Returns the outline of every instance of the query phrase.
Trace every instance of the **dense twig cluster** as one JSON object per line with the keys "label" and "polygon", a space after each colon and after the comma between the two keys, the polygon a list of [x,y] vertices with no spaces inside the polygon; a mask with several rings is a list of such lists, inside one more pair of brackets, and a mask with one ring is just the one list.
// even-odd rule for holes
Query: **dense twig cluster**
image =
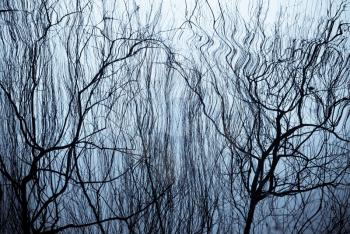
{"label": "dense twig cluster", "polygon": [[250,22],[234,16],[220,3],[216,10],[206,1],[195,1],[192,10],[186,9],[186,19],[179,28],[164,30],[162,23],[162,6],[150,9],[143,18],[138,5],[124,1],[66,1],[62,0],[16,1],[3,0],[0,4],[0,151],[0,233],[246,233],[255,232],[350,232],[349,220],[350,84],[349,24],[342,19],[346,1],[311,29],[307,37],[296,37],[302,26],[297,25],[286,34],[281,16],[270,34],[263,23],[266,16],[262,3],[252,10],[256,18]]}

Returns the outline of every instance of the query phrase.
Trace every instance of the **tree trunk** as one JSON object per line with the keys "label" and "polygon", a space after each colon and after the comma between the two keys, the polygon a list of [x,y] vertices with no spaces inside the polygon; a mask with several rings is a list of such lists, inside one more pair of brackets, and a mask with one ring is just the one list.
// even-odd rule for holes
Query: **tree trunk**
{"label": "tree trunk", "polygon": [[257,203],[258,202],[254,200],[256,199],[251,199],[250,205],[247,218],[246,219],[245,227],[244,230],[244,234],[249,234],[250,232],[251,227],[253,220],[255,210]]}
{"label": "tree trunk", "polygon": [[27,196],[26,185],[22,185],[21,188],[21,227],[24,234],[30,234],[30,224],[28,214],[28,207]]}

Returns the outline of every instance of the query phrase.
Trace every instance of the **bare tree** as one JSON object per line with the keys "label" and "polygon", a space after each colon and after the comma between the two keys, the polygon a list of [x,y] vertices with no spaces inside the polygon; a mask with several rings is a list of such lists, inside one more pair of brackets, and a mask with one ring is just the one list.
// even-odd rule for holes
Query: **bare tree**
{"label": "bare tree", "polygon": [[0,233],[164,233],[311,232],[346,232],[349,228],[348,201],[349,172],[350,88],[349,23],[344,21],[345,1],[337,8],[329,6],[327,15],[304,32],[307,22],[298,17],[291,26],[280,16],[272,27],[266,27],[266,6],[259,2],[250,9],[254,19],[249,22],[241,17],[239,11],[219,1],[216,5],[205,1],[185,1],[184,22],[165,23],[168,12],[161,1],[137,6],[136,1],[90,0],[68,1],[64,0],[14,1],[5,0],[0,3],[0,144]]}
{"label": "bare tree", "polygon": [[139,61],[141,52],[156,49],[165,54],[170,52],[156,32],[157,22],[157,14],[149,17],[151,24],[144,28],[145,23],[138,22],[137,10],[113,1],[108,2],[78,1],[74,3],[62,1],[2,1],[1,6],[1,57],[1,95],[2,123],[1,132],[3,136],[0,151],[1,190],[4,194],[1,219],[4,224],[4,231],[30,233],[55,233],[69,229],[83,228],[92,226],[95,231],[106,233],[108,222],[116,220],[124,222],[153,205],[164,192],[161,188],[155,191],[150,199],[144,201],[135,211],[121,215],[113,206],[114,200],[106,199],[116,185],[121,167],[117,165],[116,157],[137,157],[136,162],[130,167],[136,167],[139,160],[144,160],[145,155],[136,153],[130,138],[124,132],[125,124],[131,116],[125,115],[125,109],[140,92],[139,81],[135,80],[134,75],[126,75],[140,65],[130,61]]}
{"label": "bare tree", "polygon": [[[212,31],[208,31],[192,21],[192,41],[200,41],[196,48],[198,65],[187,70],[179,65],[177,69],[184,78],[190,90],[196,95],[209,122],[214,125],[218,134],[224,138],[231,153],[231,166],[228,171],[234,207],[244,218],[244,234],[251,231],[257,207],[261,204],[262,220],[256,219],[258,223],[271,217],[278,221],[278,208],[284,207],[284,211],[289,215],[303,207],[307,222],[312,222],[320,211],[317,203],[312,205],[313,208],[305,210],[304,194],[319,197],[323,203],[323,188],[334,188],[344,185],[348,186],[349,160],[349,113],[350,109],[349,78],[349,56],[347,50],[349,36],[347,30],[349,24],[339,19],[344,10],[342,5],[331,15],[318,24],[316,30],[310,29],[312,35],[308,38],[291,38],[285,35],[281,17],[277,23],[271,36],[264,31],[263,20],[265,16],[262,4],[254,11],[256,20],[250,23],[240,19],[228,18],[222,6],[216,17],[212,5],[207,5],[213,15]],[[287,197],[293,197],[295,206],[284,205]],[[275,208],[271,209],[267,202],[276,199]],[[245,33],[241,35],[242,30],[239,25],[245,26]],[[301,233],[305,225],[301,225]]]}

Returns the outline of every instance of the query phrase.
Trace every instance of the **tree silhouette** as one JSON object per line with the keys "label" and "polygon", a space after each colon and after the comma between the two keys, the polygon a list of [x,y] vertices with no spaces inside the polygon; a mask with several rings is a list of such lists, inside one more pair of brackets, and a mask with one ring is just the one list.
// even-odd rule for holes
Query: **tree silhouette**
{"label": "tree silhouette", "polygon": [[[271,37],[264,32],[264,13],[260,4],[255,12],[257,19],[250,23],[227,17],[222,9],[218,19],[213,22],[212,34],[194,26],[192,40],[204,41],[197,45],[199,64],[192,68],[193,72],[178,68],[190,90],[197,96],[206,117],[215,127],[218,134],[225,138],[231,154],[232,165],[227,171],[232,188],[232,199],[234,204],[239,204],[244,200],[246,205],[235,206],[244,217],[244,233],[250,233],[257,208],[262,202],[263,215],[279,217],[278,210],[285,197],[294,197],[293,203],[299,203],[293,207],[283,206],[289,215],[305,206],[303,194],[318,190],[316,197],[322,197],[324,188],[335,187],[348,184],[349,157],[349,56],[346,51],[348,35],[344,30],[349,24],[341,22],[339,18],[344,10],[342,4],[333,15],[319,23],[308,39],[288,38],[281,27],[276,26]],[[306,219],[309,223],[320,210],[312,208]],[[263,203],[270,201],[277,201],[276,207],[272,210]],[[242,23],[246,29],[243,35],[239,34]]]}
{"label": "tree silhouette", "polygon": [[165,2],[141,3],[134,1],[67,1],[63,0],[17,1],[4,0],[0,2],[0,175],[0,233],[251,233],[296,232],[349,233],[349,205],[350,87],[349,24],[346,20],[347,2],[328,6],[327,14],[314,21],[299,16],[291,23],[280,15],[273,25],[267,23],[267,5],[253,1],[250,9],[251,21],[244,19],[239,9],[221,0],[216,4],[201,0],[187,1],[176,22],[168,22],[169,12]]}

